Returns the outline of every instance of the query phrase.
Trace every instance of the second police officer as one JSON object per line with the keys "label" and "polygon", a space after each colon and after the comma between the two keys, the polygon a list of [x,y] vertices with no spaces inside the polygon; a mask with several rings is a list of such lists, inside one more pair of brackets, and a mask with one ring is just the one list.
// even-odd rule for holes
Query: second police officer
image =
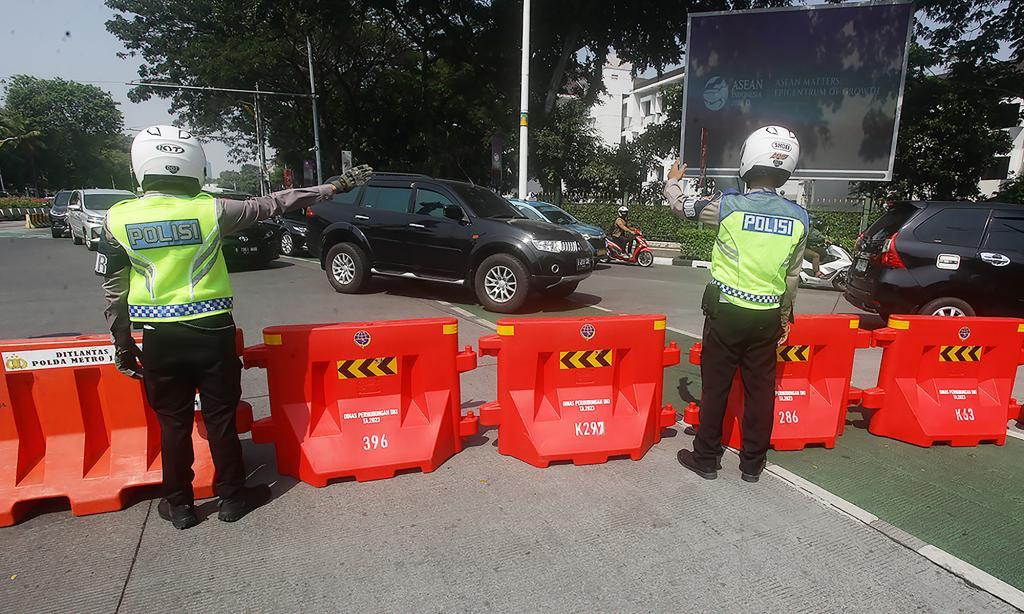
{"label": "second police officer", "polygon": [[686,166],[673,165],[664,192],[674,214],[718,228],[712,255],[711,279],[701,304],[706,317],[701,358],[702,397],[693,450],[679,450],[678,459],[683,466],[706,479],[716,479],[723,449],[720,443],[729,393],[737,368],[741,374],[744,396],[740,466],[743,480],[756,483],[765,466],[774,419],[776,351],[788,335],[808,231],[808,215],[805,209],[775,192],[789,179],[799,160],[799,143],[794,133],[783,126],[765,126],[748,136],[740,152],[739,174],[747,187],[746,194],[728,190],[710,201],[684,197],[680,181]]}

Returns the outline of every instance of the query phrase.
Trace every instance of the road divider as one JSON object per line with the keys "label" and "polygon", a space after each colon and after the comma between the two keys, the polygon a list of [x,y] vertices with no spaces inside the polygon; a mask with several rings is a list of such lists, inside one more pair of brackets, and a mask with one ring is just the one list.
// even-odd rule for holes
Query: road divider
{"label": "road divider", "polygon": [[479,339],[479,354],[497,356],[497,400],[481,406],[481,424],[498,427],[498,452],[542,468],[555,461],[570,461],[578,465],[602,463],[617,455],[639,460],[660,440],[662,430],[675,424],[677,417],[672,405],[662,407],[663,368],[678,364],[681,354],[674,342],[665,348],[665,317],[661,315],[627,315],[571,318],[502,319],[497,322],[497,334]]}
{"label": "road divider", "polygon": [[253,442],[275,444],[279,472],[323,488],[331,479],[353,477],[359,481],[389,478],[405,468],[431,472],[463,448],[463,439],[477,434],[478,418],[472,413],[461,416],[460,374],[476,368],[476,355],[469,346],[461,353],[458,348],[458,326],[455,318],[312,325],[273,326],[264,330],[264,343],[244,350],[245,368],[265,368],[272,415],[253,424]]}
{"label": "road divider", "polygon": [[[0,527],[18,523],[34,501],[66,497],[75,516],[123,509],[128,489],[161,483],[160,431],[155,414],[148,405],[141,381],[121,375],[113,365],[114,349],[107,334],[0,341]],[[213,497],[214,469],[200,412],[195,413],[192,441],[195,452],[193,487],[198,498]],[[244,433],[252,422],[252,407],[242,402],[238,412],[238,430]]]}
{"label": "road divider", "polygon": [[[796,318],[786,342],[777,349],[776,396],[770,445],[774,450],[799,450],[814,443],[832,449],[844,428],[848,405],[860,399],[860,391],[850,386],[856,349],[870,347],[871,333],[859,328],[859,318],[847,315],[801,315]],[[744,398],[742,379],[737,371],[730,392],[723,429],[722,444],[735,448],[742,448],[742,425]],[[699,406],[694,402],[684,410],[684,422],[699,426]],[[697,343],[690,349],[690,363],[699,365],[703,344]]]}
{"label": "road divider", "polygon": [[1008,420],[1021,418],[1021,407],[1011,396],[1018,366],[1024,363],[1024,320],[1005,318],[942,318],[923,316],[893,316],[886,327],[872,332],[873,346],[884,348],[877,386],[865,391],[862,406],[873,410],[868,427],[870,433],[925,447],[941,442],[956,446],[973,446],[983,442],[1005,444]]}

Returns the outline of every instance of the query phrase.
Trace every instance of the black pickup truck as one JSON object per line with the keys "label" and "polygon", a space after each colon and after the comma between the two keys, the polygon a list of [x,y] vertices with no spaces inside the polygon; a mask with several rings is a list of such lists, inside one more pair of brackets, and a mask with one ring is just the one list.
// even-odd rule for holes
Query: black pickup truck
{"label": "black pickup truck", "polygon": [[470,286],[485,308],[506,314],[518,310],[532,292],[561,297],[570,295],[594,268],[594,249],[577,232],[527,218],[503,198],[484,188],[461,182],[435,179],[423,175],[376,173],[366,185],[309,208],[307,248],[320,261],[332,286],[340,293],[358,293],[373,275],[394,276]]}

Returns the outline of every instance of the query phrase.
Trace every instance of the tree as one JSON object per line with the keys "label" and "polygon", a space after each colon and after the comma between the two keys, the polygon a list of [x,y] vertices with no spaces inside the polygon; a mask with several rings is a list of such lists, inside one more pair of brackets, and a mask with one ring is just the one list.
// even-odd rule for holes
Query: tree
{"label": "tree", "polygon": [[557,103],[547,125],[536,131],[534,138],[534,155],[545,192],[554,194],[555,204],[562,204],[562,180],[572,181],[583,174],[584,170],[600,152],[601,144],[595,130],[590,123],[589,108],[583,101],[573,98],[564,98]]}
{"label": "tree", "polygon": [[254,194],[260,193],[260,172],[258,166],[251,164],[243,164],[238,171],[230,170],[226,170],[221,172],[216,182],[218,187]]}
{"label": "tree", "polygon": [[132,187],[127,157],[129,143],[122,134],[123,116],[110,95],[97,87],[60,79],[46,80],[24,75],[16,75],[10,79],[5,92],[5,103],[0,116],[0,130],[14,134],[23,130],[36,136],[22,140],[10,153],[4,152],[6,170],[8,156],[18,159],[13,166],[22,185],[33,185],[40,189],[47,188],[105,186],[113,183],[126,188]]}
{"label": "tree", "polygon": [[1002,185],[1000,191],[991,199],[994,201],[1008,203],[1017,203],[1024,204],[1024,176],[1013,179]]}

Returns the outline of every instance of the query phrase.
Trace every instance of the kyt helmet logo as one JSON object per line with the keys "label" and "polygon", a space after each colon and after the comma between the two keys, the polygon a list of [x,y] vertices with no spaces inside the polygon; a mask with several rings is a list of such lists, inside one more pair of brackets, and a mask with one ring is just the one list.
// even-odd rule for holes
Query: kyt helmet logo
{"label": "kyt helmet logo", "polygon": [[173,165],[167,165],[166,164],[165,169],[172,174],[176,174],[180,171],[180,167]]}
{"label": "kyt helmet logo", "polygon": [[183,154],[185,151],[185,149],[179,146],[171,144],[160,144],[156,146],[157,150],[164,153],[177,154]]}

